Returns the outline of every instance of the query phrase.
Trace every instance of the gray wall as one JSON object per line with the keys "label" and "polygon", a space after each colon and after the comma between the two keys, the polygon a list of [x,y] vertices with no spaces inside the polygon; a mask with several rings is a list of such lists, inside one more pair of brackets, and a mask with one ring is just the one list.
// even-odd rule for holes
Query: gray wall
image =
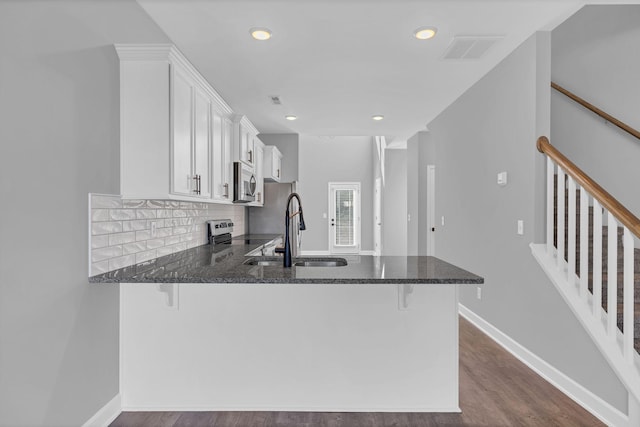
{"label": "gray wall", "polygon": [[[552,80],[603,110],[640,131],[640,86],[637,81],[640,74],[640,56],[637,51],[640,41],[640,5],[613,5],[609,6],[586,6],[552,32]],[[640,217],[640,198],[637,193],[640,180],[640,141],[595,115],[556,91],[551,91],[551,143],[559,149],[636,215]]]}
{"label": "gray wall", "polygon": [[119,193],[119,63],[112,44],[124,42],[168,42],[167,38],[134,1],[6,1],[0,2],[0,188],[2,204],[0,212],[0,426],[34,425],[61,426],[81,425],[118,393],[118,344],[119,292],[115,285],[88,285],[88,192]]}
{"label": "gray wall", "polygon": [[323,212],[328,214],[328,182],[361,182],[361,250],[373,250],[373,161],[372,163],[374,144],[371,137],[345,136],[323,137],[300,135],[299,158],[299,192],[302,198],[307,230],[302,233],[302,251],[321,251],[328,250],[328,220],[322,217]]}
{"label": "gray wall", "polygon": [[[535,145],[538,130],[544,127],[543,116],[549,117],[548,109],[535,103],[548,89],[549,81],[542,82],[537,73],[550,54],[549,33],[532,36],[428,125],[435,147],[436,171],[436,217],[446,216],[446,225],[439,228],[436,249],[437,256],[485,277],[481,301],[476,298],[476,287],[461,286],[461,303],[543,359],[620,410],[626,411],[628,394],[598,350],[532,256],[528,243],[536,241],[533,224],[540,221],[537,215],[544,215],[544,205],[537,190],[538,156]],[[496,173],[507,170],[510,183],[505,188],[496,185]],[[519,218],[525,221],[525,236],[516,235],[516,222]]]}
{"label": "gray wall", "polygon": [[387,255],[401,256],[407,254],[407,163],[407,149],[387,149],[385,152],[385,177],[383,193],[384,194],[383,205],[383,226],[382,231],[383,235],[382,254]]}
{"label": "gray wall", "polygon": [[412,255],[427,255],[427,241],[429,234],[427,220],[427,166],[435,163],[435,146],[430,132],[422,131],[412,136],[407,142],[407,168],[406,172],[407,178],[406,194],[407,202],[407,225],[408,229],[407,246],[407,254]]}
{"label": "gray wall", "polygon": [[299,152],[299,134],[259,134],[258,137],[266,145],[271,145],[276,146],[283,155],[282,166],[282,177],[280,182],[285,183],[290,183],[298,180],[299,176],[298,164]]}

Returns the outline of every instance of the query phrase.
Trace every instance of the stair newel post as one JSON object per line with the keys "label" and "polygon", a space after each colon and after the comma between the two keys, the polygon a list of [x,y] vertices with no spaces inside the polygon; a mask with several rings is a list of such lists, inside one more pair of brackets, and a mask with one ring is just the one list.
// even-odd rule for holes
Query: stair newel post
{"label": "stair newel post", "polygon": [[562,275],[566,278],[564,271],[565,269],[564,264],[565,260],[564,259],[565,241],[564,237],[565,223],[565,174],[561,167],[558,166],[557,183],[557,197],[556,201],[557,205],[557,228],[556,232],[557,240],[557,259],[558,269]]}
{"label": "stair newel post", "polygon": [[629,229],[624,226],[623,243],[623,252],[624,256],[623,261],[624,282],[623,283],[623,301],[624,305],[623,310],[624,350],[625,358],[629,364],[634,364],[634,304],[634,239]]}
{"label": "stair newel post", "polygon": [[607,293],[607,324],[609,337],[614,340],[616,339],[617,319],[617,243],[617,223],[613,214],[607,212],[608,243],[607,246],[607,282],[608,286]]}
{"label": "stair newel post", "polygon": [[546,242],[548,255],[553,257],[554,245],[554,193],[555,165],[552,159],[547,156],[547,191],[546,195],[547,215],[546,219],[547,225]]}
{"label": "stair newel post", "polygon": [[568,237],[567,255],[568,267],[567,271],[569,284],[574,288],[576,282],[575,277],[576,279],[576,184],[573,178],[569,176],[568,179],[568,226],[567,239]]}
{"label": "stair newel post", "polygon": [[602,265],[603,261],[602,250],[602,207],[598,200],[594,198],[593,203],[593,260],[592,258],[593,272],[592,282],[593,290],[593,314],[597,319],[601,319],[602,305]]}
{"label": "stair newel post", "polygon": [[588,231],[589,215],[589,198],[588,194],[584,188],[580,185],[580,265],[580,292],[581,298],[585,301],[587,301],[588,289],[588,273],[589,251]]}

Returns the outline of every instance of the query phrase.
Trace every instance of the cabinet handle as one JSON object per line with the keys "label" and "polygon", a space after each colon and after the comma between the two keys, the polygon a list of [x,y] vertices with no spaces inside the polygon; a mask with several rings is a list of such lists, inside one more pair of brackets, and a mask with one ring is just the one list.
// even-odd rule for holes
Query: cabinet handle
{"label": "cabinet handle", "polygon": [[229,198],[229,184],[227,183],[226,182],[223,186],[225,190],[224,196],[225,198]]}
{"label": "cabinet handle", "polygon": [[277,177],[280,178],[280,169],[277,169]]}
{"label": "cabinet handle", "polygon": [[258,192],[258,201],[259,203],[262,202],[261,197],[261,192]]}
{"label": "cabinet handle", "polygon": [[253,152],[254,151],[250,150],[248,152],[249,159],[249,163],[253,163]]}
{"label": "cabinet handle", "polygon": [[201,192],[201,175],[198,175],[198,193],[200,196]]}
{"label": "cabinet handle", "polygon": [[195,180],[195,185],[196,187],[194,191],[195,194],[201,194],[201,177],[200,175],[196,175],[192,178]]}

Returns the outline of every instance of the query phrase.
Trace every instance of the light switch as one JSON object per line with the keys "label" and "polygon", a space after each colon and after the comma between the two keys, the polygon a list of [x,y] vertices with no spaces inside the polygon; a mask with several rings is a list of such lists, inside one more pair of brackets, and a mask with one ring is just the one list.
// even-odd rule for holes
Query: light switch
{"label": "light switch", "polygon": [[322,216],[323,219],[327,219],[327,213],[323,213]]}
{"label": "light switch", "polygon": [[497,184],[501,186],[505,186],[507,183],[507,171],[498,173],[497,178]]}
{"label": "light switch", "polygon": [[517,234],[520,235],[524,235],[524,224],[523,220],[518,220],[517,223]]}
{"label": "light switch", "polygon": [[441,219],[441,225],[444,226],[445,224],[445,216],[442,216]]}

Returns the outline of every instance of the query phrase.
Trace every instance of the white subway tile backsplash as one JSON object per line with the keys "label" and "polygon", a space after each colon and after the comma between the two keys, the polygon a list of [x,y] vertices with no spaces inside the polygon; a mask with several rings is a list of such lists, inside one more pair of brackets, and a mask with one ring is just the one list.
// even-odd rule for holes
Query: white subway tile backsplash
{"label": "white subway tile backsplash", "polygon": [[144,251],[147,249],[146,242],[144,241],[140,241],[142,242],[136,242],[125,244],[123,246],[123,253],[124,255],[133,254]]}
{"label": "white subway tile backsplash", "polygon": [[108,208],[122,208],[122,199],[118,196],[105,195],[101,195],[91,194],[91,209]]}
{"label": "white subway tile backsplash", "polygon": [[135,264],[135,255],[127,255],[123,256],[109,259],[109,271],[114,270]]}
{"label": "white subway tile backsplash", "polygon": [[105,261],[96,262],[91,264],[91,270],[90,274],[92,275],[96,275],[104,273],[110,271],[109,266],[109,260],[103,260]]}
{"label": "white subway tile backsplash", "polygon": [[112,209],[109,211],[110,219],[113,220],[132,220],[136,219],[136,210],[132,209]]}
{"label": "white subway tile backsplash", "polygon": [[146,229],[148,224],[146,220],[135,220],[133,221],[124,221],[123,224],[123,231],[135,231],[144,230]]}
{"label": "white subway tile backsplash", "polygon": [[158,248],[157,251],[157,256],[160,257],[172,254],[173,252],[172,248],[169,246],[163,246],[165,247]]}
{"label": "white subway tile backsplash", "polygon": [[160,228],[156,230],[156,237],[160,238],[165,237],[171,236],[173,231],[171,228]]}
{"label": "white subway tile backsplash", "polygon": [[137,219],[149,219],[156,218],[156,210],[152,209],[137,209],[136,212]]}
{"label": "white subway tile backsplash", "polygon": [[[175,201],[132,199],[122,200],[120,196],[98,195],[91,195],[91,254],[90,275],[98,274],[146,261],[207,243],[207,232],[206,221],[215,218],[230,218],[235,224],[234,235],[244,234],[245,207],[236,205],[220,205],[201,202],[179,202]],[[155,233],[151,235],[152,223],[155,223]]]}
{"label": "white subway tile backsplash", "polygon": [[165,240],[165,244],[168,246],[176,244],[180,242],[180,237],[179,235],[175,235],[173,236],[167,237]]}
{"label": "white subway tile backsplash", "polygon": [[118,257],[122,255],[122,246],[118,246],[108,247],[97,249],[92,250],[91,258],[93,263],[107,259]]}
{"label": "white subway tile backsplash", "polygon": [[163,239],[152,239],[146,241],[147,247],[147,249],[156,249],[164,246],[165,244],[165,240]]}
{"label": "white subway tile backsplash", "polygon": [[136,241],[147,240],[151,239],[151,231],[149,230],[143,230],[141,231],[137,231],[136,234]]}
{"label": "white subway tile backsplash", "polygon": [[118,245],[126,243],[135,242],[136,238],[135,232],[128,232],[124,233],[109,234],[109,245],[111,246]]}
{"label": "white subway tile backsplash", "polygon": [[138,263],[144,262],[153,259],[157,257],[157,252],[154,248],[154,250],[151,250],[143,252],[138,253],[135,255],[136,259],[135,262]]}
{"label": "white subway tile backsplash", "polygon": [[91,238],[91,247],[92,249],[96,249],[104,247],[109,246],[109,236],[110,235],[106,234],[105,235],[93,236]]}
{"label": "white subway tile backsplash", "polygon": [[92,215],[91,219],[93,222],[108,221],[110,220],[109,213],[109,209],[92,209]]}
{"label": "white subway tile backsplash", "polygon": [[116,233],[122,232],[122,222],[94,222],[91,226],[91,230],[92,235],[98,235]]}

